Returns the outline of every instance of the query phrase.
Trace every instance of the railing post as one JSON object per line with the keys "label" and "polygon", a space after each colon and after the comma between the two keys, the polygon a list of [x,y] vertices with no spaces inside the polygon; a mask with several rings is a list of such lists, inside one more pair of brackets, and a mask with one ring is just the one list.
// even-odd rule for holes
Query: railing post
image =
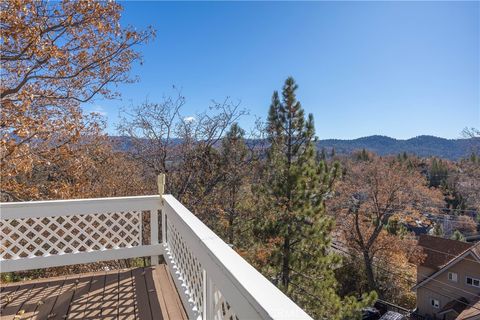
{"label": "railing post", "polygon": [[[158,208],[153,208],[150,212],[150,219],[151,239],[151,245],[155,245],[159,243],[158,238],[159,235],[158,230]],[[153,255],[155,256],[151,256],[151,265],[158,265],[159,261],[158,255]]]}
{"label": "railing post", "polygon": [[215,302],[213,283],[206,271],[207,270],[203,270],[203,299],[204,303],[203,308],[203,319],[205,320],[214,319],[214,304]]}
{"label": "railing post", "polygon": [[[150,218],[151,240],[151,245],[154,245],[159,243],[158,220],[158,208],[157,208],[150,210]],[[158,191],[161,198],[161,203],[163,206],[163,198],[162,198],[164,190],[165,176],[164,174],[160,174],[158,177]],[[151,256],[151,265],[158,265],[159,261],[158,255],[154,255],[156,256]],[[163,221],[163,212],[162,214],[162,223]],[[163,228],[163,223],[162,225],[162,230]],[[163,239],[163,235],[162,233],[162,237]]]}
{"label": "railing post", "polygon": [[162,245],[166,245],[167,241],[167,232],[166,217],[165,212],[163,206],[162,205],[161,216],[162,237]]}
{"label": "railing post", "polygon": [[160,196],[162,204],[163,204],[163,197],[162,197],[164,193],[165,185],[165,174],[161,173],[163,174],[158,175],[157,180],[158,192]]}
{"label": "railing post", "polygon": [[161,200],[161,212],[162,240],[162,244],[165,245],[167,240],[166,235],[167,230],[166,223],[166,217],[164,209],[164,203],[163,198],[165,182],[165,174],[160,174],[158,177],[157,186],[158,184],[158,192],[160,196]]}

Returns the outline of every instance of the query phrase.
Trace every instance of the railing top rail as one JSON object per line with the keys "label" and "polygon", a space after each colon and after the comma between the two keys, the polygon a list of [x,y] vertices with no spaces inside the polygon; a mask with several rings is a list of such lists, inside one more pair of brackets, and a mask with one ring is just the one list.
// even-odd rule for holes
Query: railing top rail
{"label": "railing top rail", "polygon": [[198,240],[205,251],[203,252],[195,252],[200,260],[208,259],[214,262],[209,264],[216,266],[216,272],[220,272],[229,280],[228,283],[218,283],[225,295],[229,290],[228,286],[233,286],[249,303],[258,313],[264,319],[311,319],[311,317],[291,300],[273,284],[237,253],[177,200],[171,195],[164,195],[163,197],[166,203],[176,213],[178,217]]}
{"label": "railing top rail", "polygon": [[75,199],[63,200],[30,201],[20,202],[6,202],[0,203],[0,219],[6,219],[25,218],[49,216],[88,214],[102,212],[125,211],[134,210],[138,211],[145,210],[149,210],[160,205],[160,195],[150,195],[148,196],[114,197],[106,198]]}

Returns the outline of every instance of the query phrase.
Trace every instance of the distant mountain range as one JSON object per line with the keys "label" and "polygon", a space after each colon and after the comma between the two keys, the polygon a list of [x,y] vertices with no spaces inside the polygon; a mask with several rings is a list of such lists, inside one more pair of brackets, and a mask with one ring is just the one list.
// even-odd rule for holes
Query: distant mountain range
{"label": "distant mountain range", "polygon": [[366,149],[374,152],[380,155],[394,155],[405,152],[409,154],[414,154],[420,157],[429,157],[433,156],[453,160],[457,160],[469,156],[473,145],[480,146],[480,138],[472,139],[448,139],[425,135],[419,136],[405,140],[396,139],[385,136],[375,135],[351,140],[327,139],[318,141],[317,146],[320,151],[324,147],[328,155],[333,147],[336,154],[349,154],[355,151]]}
{"label": "distant mountain range", "polygon": [[[336,155],[343,155],[364,149],[374,152],[379,155],[395,155],[405,152],[409,154],[414,154],[420,157],[436,157],[453,160],[458,160],[469,156],[474,145],[480,148],[480,138],[470,139],[448,139],[425,135],[420,136],[405,140],[396,139],[385,136],[375,135],[356,139],[348,140],[333,139],[319,140],[317,144],[318,151],[324,148],[328,155],[334,147]],[[131,140],[127,137],[115,136],[111,136],[112,140],[116,143],[118,150],[127,151],[132,148]],[[175,142],[181,142],[178,138]]]}

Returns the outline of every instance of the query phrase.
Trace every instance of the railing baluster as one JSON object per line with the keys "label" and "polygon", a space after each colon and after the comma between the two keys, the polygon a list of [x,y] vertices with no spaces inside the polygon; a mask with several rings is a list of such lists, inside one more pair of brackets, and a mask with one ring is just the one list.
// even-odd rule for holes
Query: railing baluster
{"label": "railing baluster", "polygon": [[167,241],[167,233],[166,216],[164,208],[162,206],[161,215],[161,219],[162,237],[162,244],[165,245],[166,245]]}
{"label": "railing baluster", "polygon": [[214,306],[215,300],[214,302],[215,297],[214,296],[213,283],[206,271],[207,270],[203,270],[203,319],[207,320],[210,319],[214,319]]}
{"label": "railing baluster", "polygon": [[[151,240],[151,245],[155,245],[159,243],[158,238],[159,238],[158,229],[158,209],[153,207],[150,211],[150,220]],[[158,265],[159,262],[158,255],[153,255],[155,256],[151,256],[151,265]]]}

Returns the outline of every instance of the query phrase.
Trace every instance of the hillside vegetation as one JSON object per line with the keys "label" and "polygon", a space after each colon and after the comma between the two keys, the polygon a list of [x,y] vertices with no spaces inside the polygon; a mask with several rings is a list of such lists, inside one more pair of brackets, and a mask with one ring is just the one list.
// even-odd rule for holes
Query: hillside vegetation
{"label": "hillside vegetation", "polygon": [[467,156],[471,153],[471,147],[473,143],[480,145],[480,139],[477,138],[475,142],[470,139],[448,139],[426,135],[418,136],[410,139],[402,140],[379,135],[373,135],[371,136],[349,140],[331,139],[321,140],[317,142],[317,146],[320,151],[323,147],[329,154],[334,147],[336,154],[350,154],[355,151],[363,149],[371,150],[379,155],[393,155],[404,152],[422,157],[437,157],[452,160],[458,160]]}

